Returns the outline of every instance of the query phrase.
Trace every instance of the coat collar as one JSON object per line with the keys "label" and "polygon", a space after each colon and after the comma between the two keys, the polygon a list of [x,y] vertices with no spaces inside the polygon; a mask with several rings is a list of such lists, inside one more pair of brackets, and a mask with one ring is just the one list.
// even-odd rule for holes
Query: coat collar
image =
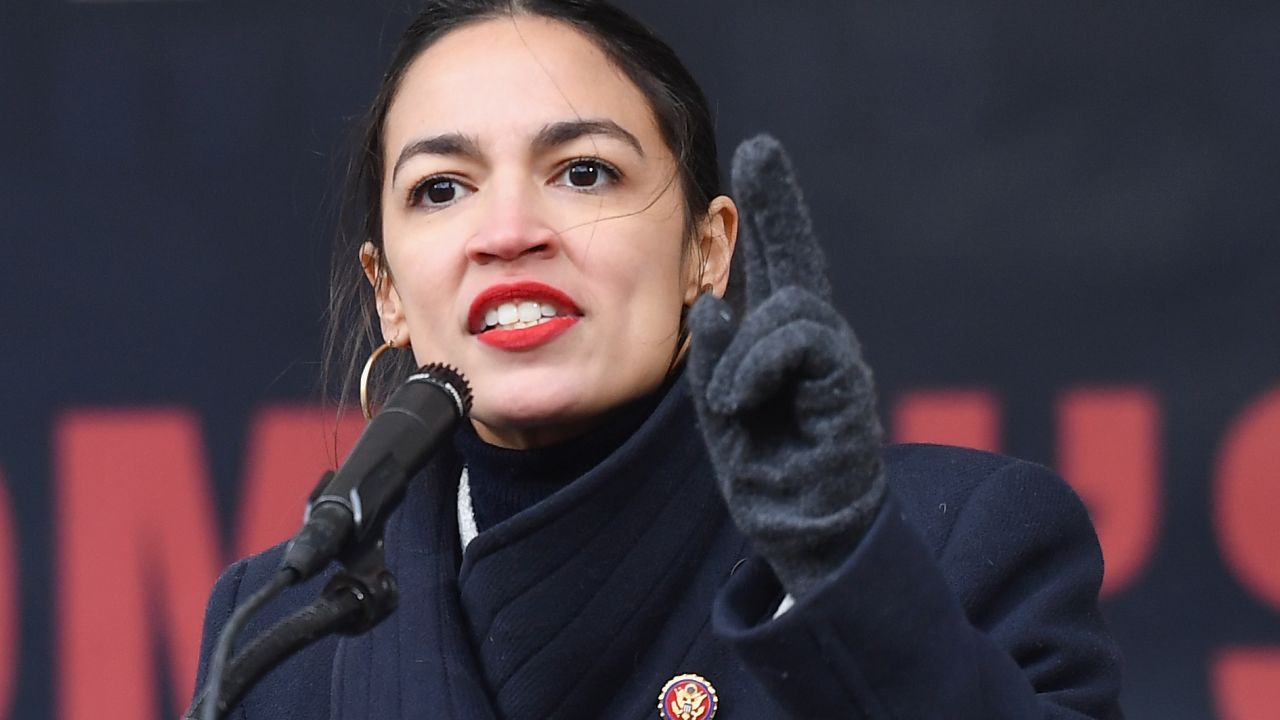
{"label": "coat collar", "polygon": [[694,582],[709,556],[720,557],[726,575],[745,545],[736,532],[725,533],[727,521],[683,379],[678,380],[637,432],[599,465],[542,502],[479,535],[462,555],[456,516],[456,485],[462,461],[452,452],[436,459],[414,484],[387,530],[388,563],[401,581],[400,609],[369,634],[341,642],[334,668],[333,716],[337,718],[375,717],[530,718],[616,717],[604,708],[652,709],[657,691],[705,629],[718,580]]}

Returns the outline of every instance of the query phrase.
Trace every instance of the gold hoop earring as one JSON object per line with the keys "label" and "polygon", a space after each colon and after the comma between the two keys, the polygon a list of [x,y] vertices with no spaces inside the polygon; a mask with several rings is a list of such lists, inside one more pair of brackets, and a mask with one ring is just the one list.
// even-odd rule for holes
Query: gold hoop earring
{"label": "gold hoop earring", "polygon": [[393,338],[374,350],[364,365],[359,382],[359,394],[362,413],[366,420],[371,420],[373,416],[370,407],[368,393],[368,382],[374,364],[385,351],[396,347],[395,343],[397,338]]}

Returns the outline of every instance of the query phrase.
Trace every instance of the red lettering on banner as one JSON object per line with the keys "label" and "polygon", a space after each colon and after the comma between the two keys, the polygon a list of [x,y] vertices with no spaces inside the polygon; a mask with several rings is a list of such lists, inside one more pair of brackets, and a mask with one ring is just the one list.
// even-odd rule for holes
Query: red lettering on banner
{"label": "red lettering on banner", "polygon": [[1256,648],[1237,648],[1221,652],[1212,664],[1212,685],[1218,717],[1222,720],[1273,720],[1280,705],[1280,650]]}
{"label": "red lettering on banner", "polygon": [[[58,493],[59,661],[58,716],[68,719],[86,717],[156,717],[156,682],[152,639],[159,631],[175,686],[170,689],[176,707],[185,707],[192,695],[205,600],[225,559],[216,533],[205,451],[196,419],[184,411],[77,412],[64,417],[56,430],[55,457]],[[303,501],[321,474],[348,451],[364,424],[361,418],[348,415],[334,435],[333,411],[316,408],[267,408],[255,420],[250,432],[235,547],[238,555],[259,551],[288,537],[299,527]]]}
{"label": "red lettering on banner", "polygon": [[15,532],[12,509],[4,474],[0,470],[0,718],[10,717],[17,666],[15,660],[19,655],[20,639],[20,626],[18,622],[18,574]]}
{"label": "red lettering on banner", "polygon": [[[1280,546],[1280,537],[1273,520],[1274,509],[1280,504],[1280,430],[1280,392],[1279,388],[1269,392],[1245,409],[1231,425],[1225,436],[1215,472],[1213,514],[1224,561],[1253,594],[1273,607],[1280,608],[1280,565],[1274,561]],[[1211,671],[1213,692],[1220,717],[1229,720],[1260,720],[1273,717],[1280,704],[1280,648],[1234,648],[1223,651],[1212,662]]]}
{"label": "red lettering on banner", "polygon": [[94,717],[143,718],[158,716],[153,633],[160,631],[175,687],[171,688],[174,707],[185,707],[192,693],[205,600],[221,566],[200,432],[194,417],[183,411],[82,411],[63,416],[55,431],[57,558],[58,593],[57,624],[59,717],[69,720]]}
{"label": "red lettering on banner", "polygon": [[1280,533],[1275,522],[1275,511],[1280,502],[1280,388],[1265,395],[1242,412],[1226,433],[1215,474],[1213,511],[1216,530],[1225,561],[1254,595],[1276,608],[1280,608],[1280,564],[1275,560],[1280,549]]}
{"label": "red lettering on banner", "polygon": [[346,413],[334,432],[333,411],[310,407],[266,409],[255,418],[246,465],[246,474],[238,518],[236,554],[242,556],[260,551],[292,536],[300,527],[305,500],[325,470],[335,467],[338,459],[344,457],[364,427],[364,419],[355,413]]}
{"label": "red lettering on banner", "polygon": [[1159,453],[1160,412],[1158,402],[1150,391],[1142,388],[1091,388],[1067,391],[1059,400],[1057,440],[1058,468],[1086,503],[1098,534],[1105,558],[1105,575],[1101,590],[1103,596],[1111,595],[1132,584],[1150,559],[1159,530],[1161,511],[1161,481]]}
{"label": "red lettering on banner", "polygon": [[914,391],[900,396],[893,405],[892,418],[892,436],[895,442],[917,442],[946,444],[992,451],[1000,451],[1001,410],[999,402],[991,391],[978,389],[962,391]]}

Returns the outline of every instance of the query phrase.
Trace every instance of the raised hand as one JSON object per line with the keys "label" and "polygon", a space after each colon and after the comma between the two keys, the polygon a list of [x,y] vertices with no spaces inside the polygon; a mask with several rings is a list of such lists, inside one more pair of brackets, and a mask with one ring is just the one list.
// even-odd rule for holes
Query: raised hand
{"label": "raised hand", "polygon": [[884,484],[880,460],[881,428],[876,414],[873,375],[861,358],[858,341],[841,315],[832,307],[824,259],[786,153],[774,138],[760,135],[740,145],[733,160],[732,185],[743,218],[740,262],[745,262],[746,310],[742,322],[736,324],[727,303],[708,294],[698,300],[688,318],[693,337],[689,361],[689,378],[703,433],[730,513],[793,596],[804,595],[843,562],[861,538],[883,500]]}

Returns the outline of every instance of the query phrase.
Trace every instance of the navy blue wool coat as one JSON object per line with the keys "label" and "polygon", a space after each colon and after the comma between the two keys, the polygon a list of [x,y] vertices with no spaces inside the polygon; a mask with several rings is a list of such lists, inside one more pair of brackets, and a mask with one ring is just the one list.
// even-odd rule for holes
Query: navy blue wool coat
{"label": "navy blue wool coat", "polygon": [[[547,499],[482,533],[461,553],[455,501],[462,458],[443,452],[415,481],[387,530],[388,563],[400,581],[401,606],[366,636],[326,639],[280,665],[249,693],[233,718],[507,719],[657,719],[658,693],[671,677],[690,672],[706,677],[719,692],[718,720],[813,718],[1118,718],[1119,658],[1096,604],[1103,564],[1085,507],[1067,485],[1044,467],[991,454],[938,446],[897,446],[884,451],[890,495],[869,531],[838,572],[778,618],[781,585],[731,521],[718,490],[684,382],[679,381],[635,434],[599,465]],[[232,610],[276,571],[280,547],[235,563],[218,581],[208,605],[198,682],[202,687],[210,650]],[[323,577],[291,589],[249,624],[246,639],[318,596]]]}

